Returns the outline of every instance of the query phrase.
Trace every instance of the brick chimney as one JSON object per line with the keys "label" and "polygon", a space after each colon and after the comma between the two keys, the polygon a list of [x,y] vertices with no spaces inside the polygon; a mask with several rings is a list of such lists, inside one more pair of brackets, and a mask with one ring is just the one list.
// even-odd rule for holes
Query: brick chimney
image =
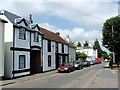
{"label": "brick chimney", "polygon": [[33,23],[32,16],[32,14],[30,14],[29,18],[29,22],[32,23]]}

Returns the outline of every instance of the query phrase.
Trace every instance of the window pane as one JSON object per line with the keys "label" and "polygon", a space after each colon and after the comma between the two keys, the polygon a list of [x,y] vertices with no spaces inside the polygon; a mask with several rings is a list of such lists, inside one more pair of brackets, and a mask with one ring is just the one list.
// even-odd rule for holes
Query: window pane
{"label": "window pane", "polygon": [[25,28],[20,28],[19,33],[19,38],[21,39],[25,39]]}
{"label": "window pane", "polygon": [[51,55],[48,55],[48,67],[52,66],[51,65]]}
{"label": "window pane", "polygon": [[48,52],[51,52],[51,41],[48,40]]}
{"label": "window pane", "polygon": [[34,40],[35,42],[39,42],[39,36],[38,32],[35,32],[34,35]]}
{"label": "window pane", "polygon": [[25,55],[20,55],[19,58],[19,69],[25,68]]}

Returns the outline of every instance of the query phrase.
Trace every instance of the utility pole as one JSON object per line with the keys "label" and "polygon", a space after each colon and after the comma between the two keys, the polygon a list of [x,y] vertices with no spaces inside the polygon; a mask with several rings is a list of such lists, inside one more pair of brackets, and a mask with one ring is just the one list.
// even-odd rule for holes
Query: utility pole
{"label": "utility pole", "polygon": [[[114,48],[114,44],[113,46],[113,63],[115,63],[115,57]],[[113,35],[114,31],[113,26],[112,24],[112,41],[114,41],[114,37],[113,39],[114,36]]]}
{"label": "utility pole", "polygon": [[118,3],[118,15],[120,18],[120,0]]}

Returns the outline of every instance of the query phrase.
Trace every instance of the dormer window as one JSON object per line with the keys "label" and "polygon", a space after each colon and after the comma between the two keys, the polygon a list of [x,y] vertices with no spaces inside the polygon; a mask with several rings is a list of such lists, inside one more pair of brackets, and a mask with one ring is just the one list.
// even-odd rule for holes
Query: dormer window
{"label": "dormer window", "polygon": [[25,40],[26,39],[25,36],[26,38],[26,33],[25,28],[21,27],[19,30],[19,39],[21,39]]}
{"label": "dormer window", "polygon": [[35,32],[34,35],[34,40],[35,42],[39,42],[39,36],[38,32]]}

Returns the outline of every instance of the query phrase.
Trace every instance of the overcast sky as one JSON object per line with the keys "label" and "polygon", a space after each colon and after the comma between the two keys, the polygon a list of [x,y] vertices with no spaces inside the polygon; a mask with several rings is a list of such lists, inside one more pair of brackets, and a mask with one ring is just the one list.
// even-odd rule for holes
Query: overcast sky
{"label": "overcast sky", "polygon": [[86,40],[91,42],[96,40],[97,38],[100,42],[102,39],[102,27],[105,20],[118,15],[118,3],[116,3],[120,0],[29,0],[29,3],[28,0],[20,0],[18,3],[18,0],[7,0],[5,1],[1,0],[0,3],[0,9],[4,9],[23,17],[24,17],[27,19],[29,19],[29,14],[32,14],[34,23],[38,23],[39,25],[52,31],[57,32],[59,31],[61,36],[62,36],[64,39],[66,35],[70,35],[71,40],[76,41],[84,42]]}

